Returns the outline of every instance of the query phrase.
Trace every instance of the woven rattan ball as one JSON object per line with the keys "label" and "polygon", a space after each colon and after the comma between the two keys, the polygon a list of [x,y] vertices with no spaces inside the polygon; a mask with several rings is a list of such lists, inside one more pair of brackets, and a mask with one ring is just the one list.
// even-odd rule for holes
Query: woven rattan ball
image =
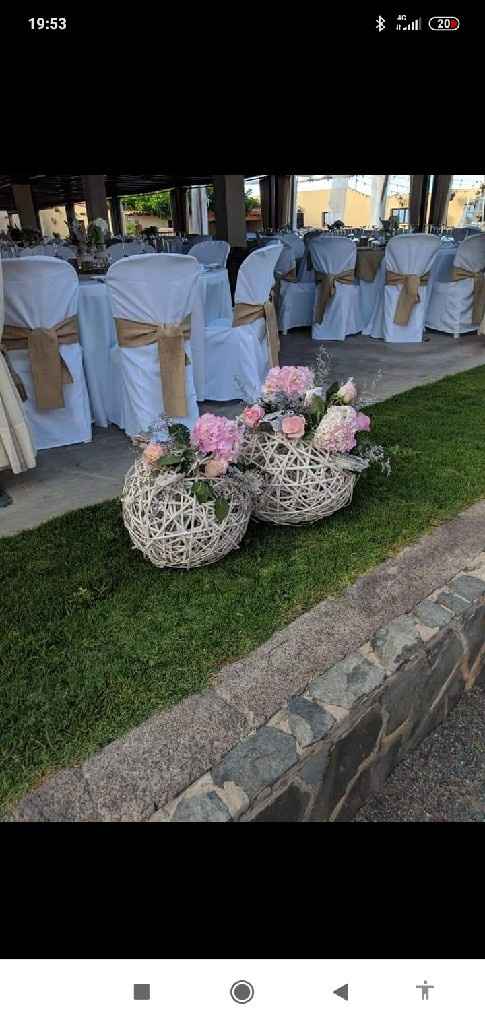
{"label": "woven rattan ball", "polygon": [[304,441],[291,441],[278,434],[255,432],[244,445],[243,454],[244,461],[251,463],[262,473],[265,483],[261,493],[255,501],[253,513],[257,519],[283,525],[315,522],[320,519],[329,516],[351,502],[356,474],[336,466],[331,453],[319,451]]}
{"label": "woven rattan ball", "polygon": [[153,471],[139,458],[126,474],[122,496],[123,519],[134,546],[155,565],[161,568],[191,568],[215,562],[238,547],[246,531],[251,513],[251,498],[237,483],[228,478],[212,481],[215,494],[228,501],[229,511],[221,523],[216,520],[213,501],[201,503],[189,493],[194,481],[179,474]]}

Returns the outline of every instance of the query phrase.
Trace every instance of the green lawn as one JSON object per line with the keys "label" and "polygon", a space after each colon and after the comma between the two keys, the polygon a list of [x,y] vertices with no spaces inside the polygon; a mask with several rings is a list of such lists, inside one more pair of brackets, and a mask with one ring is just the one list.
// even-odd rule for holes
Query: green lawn
{"label": "green lawn", "polygon": [[79,761],[158,710],[206,687],[210,674],[225,662],[244,655],[302,612],[329,594],[336,594],[358,576],[425,532],[485,495],[485,371],[482,367],[403,394],[375,406],[373,440],[393,449],[393,472],[389,479],[374,470],[358,483],[351,507],[316,525],[288,528],[252,523],[240,550],[213,567],[186,572],[159,571],[133,550],[122,524],[118,501],[74,512],[21,535],[0,541],[2,613],[0,708],[0,803],[4,806],[53,770]]}

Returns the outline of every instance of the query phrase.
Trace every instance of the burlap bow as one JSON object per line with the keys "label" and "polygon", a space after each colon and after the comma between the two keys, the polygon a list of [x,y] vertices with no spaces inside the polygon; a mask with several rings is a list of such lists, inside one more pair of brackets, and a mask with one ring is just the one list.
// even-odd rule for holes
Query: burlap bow
{"label": "burlap bow", "polygon": [[233,326],[236,327],[246,325],[264,317],[266,321],[266,335],[269,348],[271,367],[278,366],[280,343],[277,319],[274,301],[273,289],[269,297],[268,301],[261,305],[256,305],[245,303],[236,303],[234,308],[233,321]]}
{"label": "burlap bow", "polygon": [[279,280],[284,281],[292,282],[296,282],[297,280],[296,267],[292,267],[288,272],[279,274]]}
{"label": "burlap bow", "polygon": [[115,318],[119,346],[135,348],[157,343],[158,347],[163,405],[166,416],[184,418],[187,414],[187,405],[185,385],[185,366],[191,362],[186,355],[184,345],[185,341],[190,335],[190,315],[181,322],[170,324],[159,324],[140,322],[119,318]]}
{"label": "burlap bow", "polygon": [[[73,383],[73,378],[59,351],[59,344],[73,344],[78,342],[78,331],[77,316],[72,316],[49,328],[39,327],[31,329],[14,325],[5,324],[2,345],[5,351],[28,349],[31,365],[36,406],[39,411],[48,411],[65,407],[63,391],[63,384]],[[27,397],[24,386],[15,373],[15,382],[22,397]]]}
{"label": "burlap bow", "polygon": [[479,271],[476,272],[459,267],[454,266],[452,269],[452,279],[455,281],[468,279],[474,280],[473,304],[472,313],[472,323],[480,323],[485,315],[485,271]]}
{"label": "burlap bow", "polygon": [[331,274],[318,271],[315,272],[315,278],[317,286],[316,301],[316,307],[314,317],[314,321],[321,324],[329,301],[336,294],[336,282],[348,285],[352,285],[355,279],[354,269],[335,274]]}
{"label": "burlap bow", "polygon": [[384,256],[384,252],[377,250],[361,250],[357,250],[356,275],[360,280],[370,283],[374,281],[378,270]]}
{"label": "burlap bow", "polygon": [[394,316],[394,323],[404,326],[408,324],[413,309],[415,305],[420,303],[419,289],[420,285],[427,285],[429,278],[429,274],[425,274],[421,276],[412,274],[402,274],[387,270],[386,273],[386,284],[393,285],[402,285]]}

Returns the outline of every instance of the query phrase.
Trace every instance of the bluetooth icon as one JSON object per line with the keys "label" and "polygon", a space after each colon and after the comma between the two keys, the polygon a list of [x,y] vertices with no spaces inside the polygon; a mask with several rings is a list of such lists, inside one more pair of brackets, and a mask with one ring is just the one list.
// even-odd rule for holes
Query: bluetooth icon
{"label": "bluetooth icon", "polygon": [[380,16],[379,16],[376,21],[376,27],[379,32],[383,31],[385,28],[386,22],[384,17]]}

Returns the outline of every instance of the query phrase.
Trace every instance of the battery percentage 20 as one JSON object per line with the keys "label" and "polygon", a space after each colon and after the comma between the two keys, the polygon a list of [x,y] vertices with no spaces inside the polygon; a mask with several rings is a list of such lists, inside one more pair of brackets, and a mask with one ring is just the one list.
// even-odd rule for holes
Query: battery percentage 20
{"label": "battery percentage 20", "polygon": [[460,20],[456,17],[442,17],[437,16],[430,18],[428,23],[431,30],[440,31],[456,31],[460,26]]}

